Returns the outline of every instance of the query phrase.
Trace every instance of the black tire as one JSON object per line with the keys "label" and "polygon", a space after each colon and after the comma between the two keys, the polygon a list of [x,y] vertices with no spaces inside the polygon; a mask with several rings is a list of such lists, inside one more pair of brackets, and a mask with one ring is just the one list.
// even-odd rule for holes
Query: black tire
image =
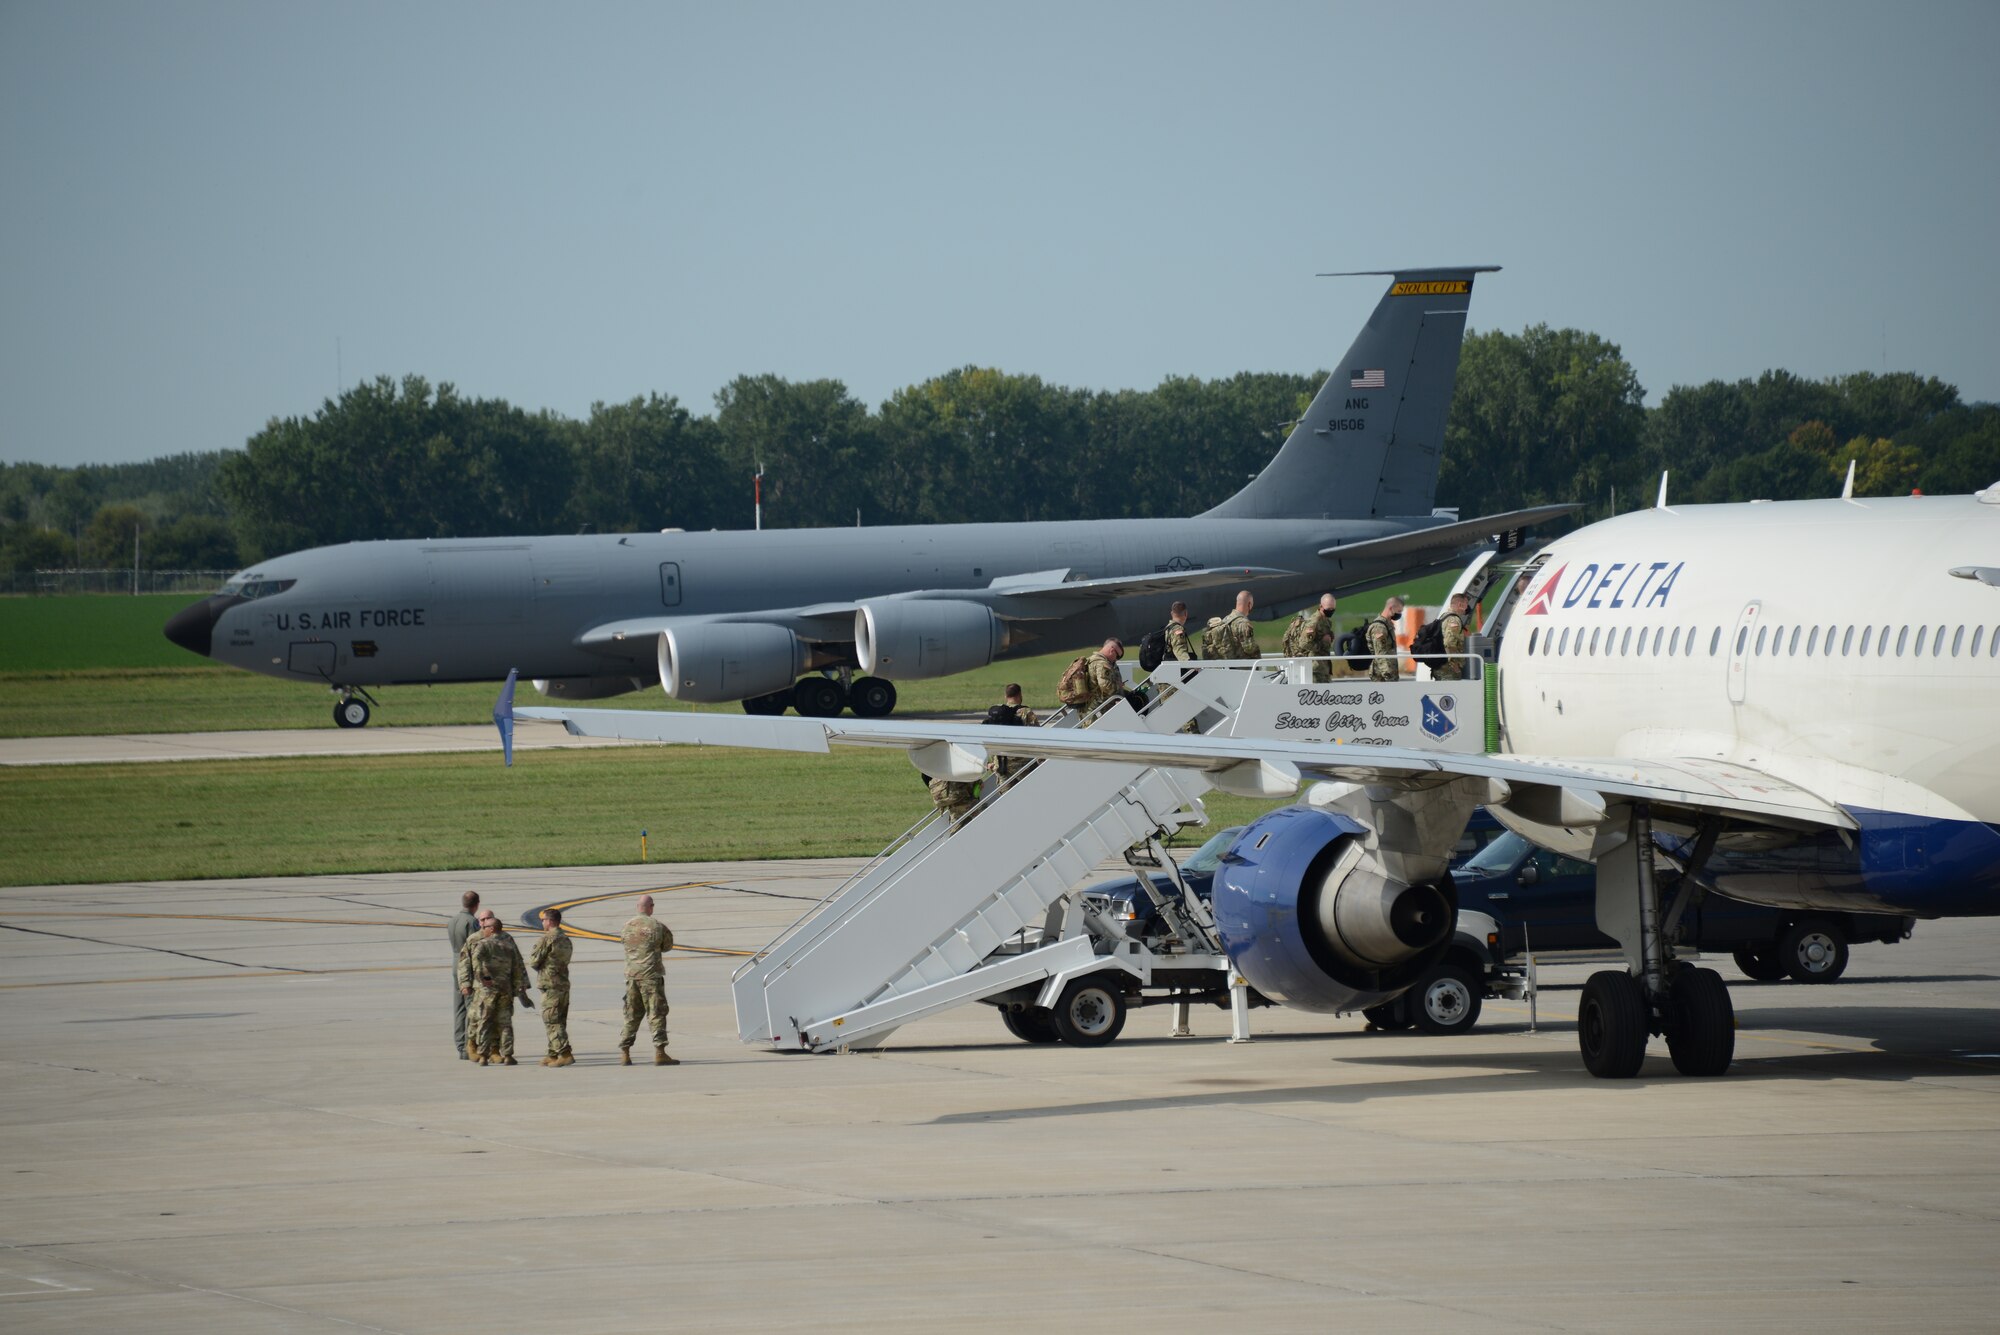
{"label": "black tire", "polygon": [[792,705],[792,691],[788,687],[786,690],[766,695],[746,699],[741,702],[744,713],[756,716],[780,716]]}
{"label": "black tire", "polygon": [[1725,1074],[1733,1060],[1735,1017],[1727,986],[1717,971],[1685,965],[1677,972],[1669,1001],[1664,1034],[1673,1064],[1681,1074],[1689,1076],[1719,1076]]}
{"label": "black tire", "polygon": [[1407,1010],[1419,1031],[1435,1035],[1459,1034],[1469,1031],[1477,1022],[1482,1007],[1482,990],[1479,981],[1462,969],[1453,965],[1438,965],[1426,974],[1405,996]]}
{"label": "black tire", "polygon": [[338,727],[350,729],[364,727],[370,719],[371,710],[366,701],[356,697],[336,702],[333,709],[333,717]]}
{"label": "black tire", "polygon": [[1364,1017],[1379,1031],[1394,1032],[1409,1028],[1412,1023],[1409,1013],[1409,994],[1405,993],[1387,1002],[1363,1010]]}
{"label": "black tire", "polygon": [[849,689],[849,707],[856,717],[865,718],[885,717],[893,711],[898,697],[895,685],[887,679],[869,676],[856,679]]}
{"label": "black tire", "polygon": [[1785,976],[1784,964],[1773,947],[1736,949],[1733,953],[1733,958],[1740,971],[1753,980],[1762,981],[1774,981]]}
{"label": "black tire", "polygon": [[1841,930],[1827,919],[1809,918],[1794,924],[1783,933],[1779,941],[1778,958],[1787,974],[1796,981],[1803,983],[1831,983],[1842,976],[1849,962],[1849,947]]}
{"label": "black tire", "polygon": [[809,676],[800,679],[793,687],[793,707],[803,716],[818,718],[837,717],[846,706],[846,694],[838,681],[820,676]]}
{"label": "black tire", "polygon": [[1010,1033],[1025,1042],[1032,1044],[1054,1044],[1062,1039],[1057,1031],[1052,1012],[1045,1008],[1037,1007],[1020,1010],[1002,1007],[1001,1016],[1003,1023]]}
{"label": "black tire", "polygon": [[1112,977],[1093,975],[1073,980],[1064,989],[1052,1014],[1053,1025],[1063,1041],[1074,1046],[1089,1047],[1103,1046],[1113,1041],[1121,1031],[1127,1015],[1127,1007],[1120,984]]}
{"label": "black tire", "polygon": [[1649,1011],[1639,982],[1623,971],[1606,970],[1592,974],[1582,992],[1578,1024],[1579,1044],[1587,1069],[1598,1078],[1623,1079],[1634,1077],[1643,1063],[1649,1031]]}

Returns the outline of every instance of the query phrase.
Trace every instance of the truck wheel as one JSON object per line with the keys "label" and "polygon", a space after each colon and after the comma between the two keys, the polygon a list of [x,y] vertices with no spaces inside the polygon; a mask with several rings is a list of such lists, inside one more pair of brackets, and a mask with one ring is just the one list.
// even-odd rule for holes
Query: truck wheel
{"label": "truck wheel", "polygon": [[1849,960],[1849,948],[1840,930],[1825,919],[1809,918],[1794,924],[1780,937],[1779,958],[1785,970],[1794,980],[1804,983],[1829,983],[1838,979],[1844,972]]}
{"label": "truck wheel", "polygon": [[1581,998],[1578,1023],[1579,1045],[1587,1068],[1596,1077],[1617,1079],[1632,1078],[1642,1066],[1649,1034],[1650,1014],[1639,982],[1623,971],[1607,970],[1592,974],[1585,984]]}
{"label": "truck wheel", "polygon": [[1016,1011],[1002,1006],[1001,1015],[1003,1023],[1010,1033],[1025,1042],[1032,1044],[1052,1044],[1060,1041],[1061,1036],[1056,1029],[1052,1012],[1046,1008],[1036,1007]]}
{"label": "truck wheel", "polygon": [[1394,1032],[1409,1028],[1412,1023],[1409,1013],[1409,993],[1405,993],[1387,1002],[1363,1010],[1363,1015],[1376,1030],[1387,1032]]}
{"label": "truck wheel", "polygon": [[1436,1035],[1458,1034],[1470,1030],[1477,1021],[1482,1005],[1480,985],[1464,970],[1452,965],[1439,965],[1431,970],[1406,996],[1406,1005],[1420,1031]]}
{"label": "truck wheel", "polygon": [[1739,948],[1733,952],[1733,958],[1738,968],[1749,978],[1760,981],[1773,981],[1785,976],[1785,967],[1775,948],[1771,947]]}
{"label": "truck wheel", "polygon": [[1719,1076],[1726,1072],[1733,1058],[1735,1018],[1727,987],[1719,974],[1710,969],[1682,966],[1675,978],[1667,1010],[1664,1034],[1673,1063],[1681,1074],[1691,1076]]}
{"label": "truck wheel", "polygon": [[1074,1046],[1093,1047],[1108,1044],[1118,1036],[1126,1019],[1127,1007],[1122,992],[1116,985],[1098,976],[1089,976],[1071,981],[1064,989],[1052,1015],[1054,1027],[1063,1041]]}

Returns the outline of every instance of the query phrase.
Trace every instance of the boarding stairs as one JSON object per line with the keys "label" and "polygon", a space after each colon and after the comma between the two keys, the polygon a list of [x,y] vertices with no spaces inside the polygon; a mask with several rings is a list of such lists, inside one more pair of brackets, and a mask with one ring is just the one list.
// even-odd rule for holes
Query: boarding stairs
{"label": "boarding stairs", "polygon": [[[804,1051],[870,1047],[900,1026],[952,1007],[1038,982],[1048,988],[1100,966],[1100,942],[1087,933],[1059,934],[1065,897],[1103,862],[1203,818],[1198,798],[1212,785],[1200,772],[1129,764],[1047,760],[1029,766],[985,796],[969,815],[955,822],[939,814],[926,818],[739,969],[732,981],[741,1040]],[[1173,734],[1211,705],[1198,693],[1181,689],[1151,702],[1142,715],[1121,698],[1084,721],[1065,713],[1048,724]],[[991,749],[1004,754],[1006,729],[998,728]]]}

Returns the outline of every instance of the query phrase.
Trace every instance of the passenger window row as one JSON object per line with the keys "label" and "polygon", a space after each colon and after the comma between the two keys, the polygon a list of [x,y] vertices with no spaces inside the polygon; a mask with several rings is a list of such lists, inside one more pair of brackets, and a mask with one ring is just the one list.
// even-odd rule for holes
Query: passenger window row
{"label": "passenger window row", "polygon": [[[1939,625],[1893,626],[1785,625],[1757,627],[1753,644],[1747,626],[1738,629],[1732,652],[1762,656],[1835,656],[1837,641],[1839,657],[1890,656],[1892,636],[1894,656],[1970,657],[2000,658],[2000,627]],[[1663,627],[1634,628],[1582,628],[1532,628],[1528,640],[1529,656],[1693,656],[1697,650],[1698,628]],[[1708,637],[1707,654],[1712,657],[1719,652],[1722,630],[1716,626]]]}

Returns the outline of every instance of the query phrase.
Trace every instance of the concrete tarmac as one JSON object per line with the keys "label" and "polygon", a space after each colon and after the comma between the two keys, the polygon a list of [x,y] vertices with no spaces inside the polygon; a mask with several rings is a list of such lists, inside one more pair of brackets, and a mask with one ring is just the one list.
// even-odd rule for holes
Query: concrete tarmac
{"label": "concrete tarmac", "polygon": [[[1238,1331],[1993,1330],[2000,1321],[2000,921],[1920,924],[1912,942],[1857,948],[1848,981],[1830,987],[1748,983],[1724,960],[1742,1023],[1734,1072],[1720,1080],[1677,1077],[1657,1043],[1639,1080],[1596,1082],[1580,1070],[1573,1024],[1581,968],[1547,970],[1536,1030],[1524,1004],[1489,1003],[1478,1031],[1456,1039],[1365,1033],[1360,1019],[1255,1011],[1255,1043],[1228,1045],[1225,1013],[1197,1011],[1195,1039],[1168,1039],[1166,1010],[1137,1011],[1117,1043],[1097,1050],[1022,1045],[977,1005],[903,1029],[880,1054],[784,1057],[738,1044],[727,990],[734,955],[763,943],[854,865],[830,861],[0,889],[0,1328],[12,1332],[464,1331],[1214,1329]],[[682,943],[667,967],[676,1068],[615,1065],[620,970],[613,944],[577,942],[574,1068],[541,1069],[539,1022],[517,1011],[518,1068],[480,1068],[452,1054],[444,919],[472,886],[511,921],[536,904],[579,900],[571,924],[613,932],[647,888]]]}
{"label": "concrete tarmac", "polygon": [[[484,751],[501,752],[498,731],[490,724],[395,727],[284,729],[191,733],[64,736],[0,739],[0,766],[24,766],[200,760],[223,760],[307,756],[346,756]],[[638,745],[614,739],[572,737],[559,725],[523,720],[516,725],[516,751]]]}

